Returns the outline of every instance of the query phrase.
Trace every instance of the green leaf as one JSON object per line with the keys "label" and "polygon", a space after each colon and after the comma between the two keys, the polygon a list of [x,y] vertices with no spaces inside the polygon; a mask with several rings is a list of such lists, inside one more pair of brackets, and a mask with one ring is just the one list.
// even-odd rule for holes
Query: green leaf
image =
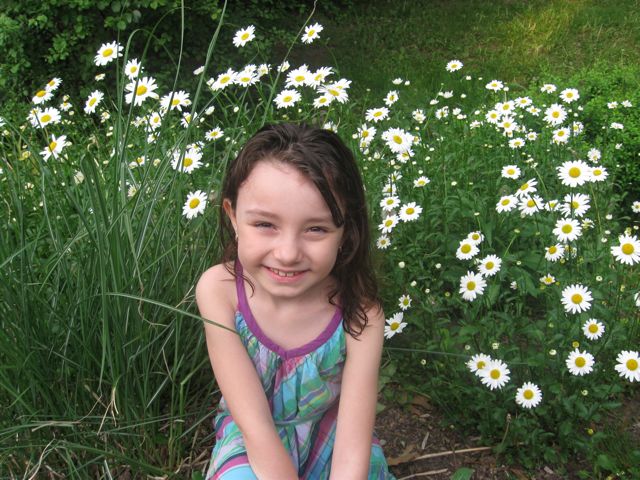
{"label": "green leaf", "polygon": [[451,476],[451,480],[470,480],[475,470],[467,467],[463,467],[454,472],[455,473]]}

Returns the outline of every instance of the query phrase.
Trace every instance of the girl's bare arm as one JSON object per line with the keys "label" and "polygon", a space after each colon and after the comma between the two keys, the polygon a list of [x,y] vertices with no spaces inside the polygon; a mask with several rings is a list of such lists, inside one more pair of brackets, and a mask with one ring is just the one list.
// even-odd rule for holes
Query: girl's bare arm
{"label": "girl's bare arm", "polygon": [[368,312],[369,323],[357,340],[348,335],[346,340],[347,354],[343,375],[335,441],[331,469],[331,480],[348,479],[353,480],[366,479],[369,471],[377,397],[377,381],[383,341],[384,327],[384,314],[380,308],[372,308]]}
{"label": "girl's bare arm", "polygon": [[[216,380],[234,421],[242,433],[250,465],[259,480],[297,480],[298,476],[288,453],[284,447],[275,427],[269,405],[260,380],[254,366],[237,334],[205,322],[205,332],[209,356]],[[204,318],[224,325],[235,331],[234,318],[235,309],[233,292],[235,288],[235,281],[222,265],[217,265],[205,272],[200,279],[196,287],[196,298],[200,314]]]}

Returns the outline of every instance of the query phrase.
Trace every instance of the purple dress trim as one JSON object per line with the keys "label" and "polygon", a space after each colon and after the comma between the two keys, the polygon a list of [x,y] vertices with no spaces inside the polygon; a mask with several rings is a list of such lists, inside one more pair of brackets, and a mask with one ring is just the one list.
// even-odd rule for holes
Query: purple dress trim
{"label": "purple dress trim", "polygon": [[342,314],[341,309],[337,307],[332,319],[324,330],[317,338],[302,346],[287,350],[277,344],[264,333],[256,321],[248,304],[244,282],[242,275],[242,267],[239,261],[235,261],[236,282],[236,286],[238,301],[238,311],[242,314],[249,329],[260,342],[270,350],[277,354],[284,359],[288,359],[305,355],[314,351],[330,339],[342,322]]}

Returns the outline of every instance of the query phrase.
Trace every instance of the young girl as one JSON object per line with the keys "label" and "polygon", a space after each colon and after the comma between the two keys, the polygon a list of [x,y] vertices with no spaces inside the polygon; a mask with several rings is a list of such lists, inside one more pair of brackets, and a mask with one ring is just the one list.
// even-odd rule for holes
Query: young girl
{"label": "young girl", "polygon": [[370,236],[363,186],[353,155],[336,134],[323,129],[285,124],[266,126],[250,139],[228,169],[221,194],[220,233],[223,249],[222,263],[204,272],[195,290],[200,315],[227,328],[205,323],[205,332],[210,359],[222,396],[215,421],[216,441],[206,479],[342,480],[361,479],[393,479],[373,432],[384,321],[370,260]]}

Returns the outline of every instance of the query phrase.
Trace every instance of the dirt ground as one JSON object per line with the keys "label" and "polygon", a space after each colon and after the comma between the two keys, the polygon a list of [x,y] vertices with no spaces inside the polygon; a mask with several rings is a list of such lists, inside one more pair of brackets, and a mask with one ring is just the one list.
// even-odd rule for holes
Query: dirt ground
{"label": "dirt ground", "polygon": [[[376,432],[380,440],[392,472],[399,480],[407,480],[416,478],[438,480],[449,480],[454,473],[462,468],[473,469],[472,479],[477,480],[491,479],[548,480],[580,478],[575,474],[557,472],[548,466],[541,467],[536,472],[528,472],[514,465],[506,466],[500,463],[488,445],[483,445],[478,437],[465,436],[454,430],[443,427],[442,417],[426,398],[417,396],[413,399],[409,407],[390,406],[377,415]],[[622,421],[627,425],[633,439],[640,443],[640,391],[626,400],[623,409]],[[589,465],[581,465],[578,460],[575,465],[566,466],[569,471],[577,471],[583,468],[590,472]]]}

